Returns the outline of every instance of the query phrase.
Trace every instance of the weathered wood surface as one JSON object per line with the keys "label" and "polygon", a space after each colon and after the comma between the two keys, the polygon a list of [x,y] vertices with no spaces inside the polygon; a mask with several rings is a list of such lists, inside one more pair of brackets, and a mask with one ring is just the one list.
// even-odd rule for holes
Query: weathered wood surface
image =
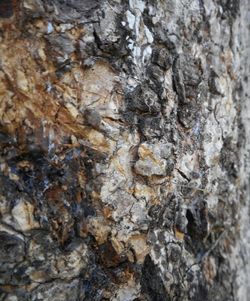
{"label": "weathered wood surface", "polygon": [[0,7],[0,263],[0,301],[60,301],[103,300],[122,301],[143,300],[158,301],[179,300],[248,301],[250,292],[249,281],[250,274],[249,187],[249,141],[250,7],[249,0],[184,0],[180,1],[140,0],[32,0],[14,1],[0,0]]}

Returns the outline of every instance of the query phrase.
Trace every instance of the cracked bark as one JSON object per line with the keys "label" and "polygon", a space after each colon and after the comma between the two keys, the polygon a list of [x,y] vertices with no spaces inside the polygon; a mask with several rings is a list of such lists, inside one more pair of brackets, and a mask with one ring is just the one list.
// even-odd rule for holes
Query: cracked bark
{"label": "cracked bark", "polygon": [[57,300],[64,301],[97,300],[127,301],[138,300],[159,301],[176,300],[234,300],[247,301],[250,290],[248,279],[250,275],[249,188],[249,99],[250,49],[249,28],[250,5],[247,0],[186,0],[180,1],[62,0],[0,0],[0,146],[0,301]]}

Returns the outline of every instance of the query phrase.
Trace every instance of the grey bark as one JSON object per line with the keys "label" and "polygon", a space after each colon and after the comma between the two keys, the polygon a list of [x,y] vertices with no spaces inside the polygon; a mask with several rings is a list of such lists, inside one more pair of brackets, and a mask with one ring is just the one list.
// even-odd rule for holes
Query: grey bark
{"label": "grey bark", "polygon": [[250,18],[250,4],[248,0],[184,0],[180,1],[142,0],[30,0],[14,1],[0,0],[0,146],[0,301],[62,301],[101,300],[124,301],[140,300],[155,301],[182,300],[249,301],[250,251],[249,210],[249,132]]}

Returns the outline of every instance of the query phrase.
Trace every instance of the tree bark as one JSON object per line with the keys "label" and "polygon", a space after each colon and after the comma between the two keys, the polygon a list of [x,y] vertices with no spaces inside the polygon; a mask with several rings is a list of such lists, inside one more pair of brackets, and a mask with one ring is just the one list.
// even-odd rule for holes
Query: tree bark
{"label": "tree bark", "polygon": [[249,301],[250,252],[249,209],[249,132],[250,16],[250,4],[248,0],[128,0],[0,0],[0,146],[0,301],[61,301],[102,300],[123,301],[142,300],[155,301],[182,300]]}

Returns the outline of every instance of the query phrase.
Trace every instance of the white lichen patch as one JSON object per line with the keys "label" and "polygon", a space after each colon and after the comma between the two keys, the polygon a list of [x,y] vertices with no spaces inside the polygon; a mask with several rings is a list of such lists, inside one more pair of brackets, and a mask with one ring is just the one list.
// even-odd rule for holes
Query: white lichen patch
{"label": "white lichen patch", "polygon": [[213,166],[217,164],[219,159],[221,149],[223,145],[222,136],[222,131],[214,117],[214,116],[210,115],[211,117],[207,119],[207,121],[205,125],[205,130],[206,134],[204,138],[204,145],[206,164],[209,166]]}
{"label": "white lichen patch", "polygon": [[131,13],[132,12],[128,10],[127,12],[126,10],[126,15],[127,21],[129,28],[133,30],[134,28],[136,17]]}
{"label": "white lichen patch", "polygon": [[165,176],[166,174],[166,170],[167,164],[166,160],[169,156],[171,153],[171,148],[169,144],[165,143],[157,143],[153,144],[143,143],[139,146],[138,152],[139,158],[135,165],[135,171],[139,174],[141,174],[145,176],[149,176],[149,177],[154,175],[161,176]]}
{"label": "white lichen patch", "polygon": [[16,77],[17,75],[17,82],[18,88],[24,92],[28,92],[29,90],[29,83],[27,78],[26,77],[24,72],[20,70],[17,70]]}
{"label": "white lichen patch", "polygon": [[144,11],[145,7],[145,2],[142,0],[129,0],[129,5],[132,10],[139,11],[141,14]]}
{"label": "white lichen patch", "polygon": [[116,293],[112,298],[111,301],[128,301],[135,300],[139,295],[140,290],[140,286],[136,283],[134,279],[130,279],[128,282],[128,284],[121,287],[119,289]]}
{"label": "white lichen patch", "polygon": [[12,210],[11,212],[12,216],[13,225],[15,229],[23,231],[27,231],[32,229],[39,228],[39,224],[34,218],[34,206],[30,203],[24,200],[19,200]]}

